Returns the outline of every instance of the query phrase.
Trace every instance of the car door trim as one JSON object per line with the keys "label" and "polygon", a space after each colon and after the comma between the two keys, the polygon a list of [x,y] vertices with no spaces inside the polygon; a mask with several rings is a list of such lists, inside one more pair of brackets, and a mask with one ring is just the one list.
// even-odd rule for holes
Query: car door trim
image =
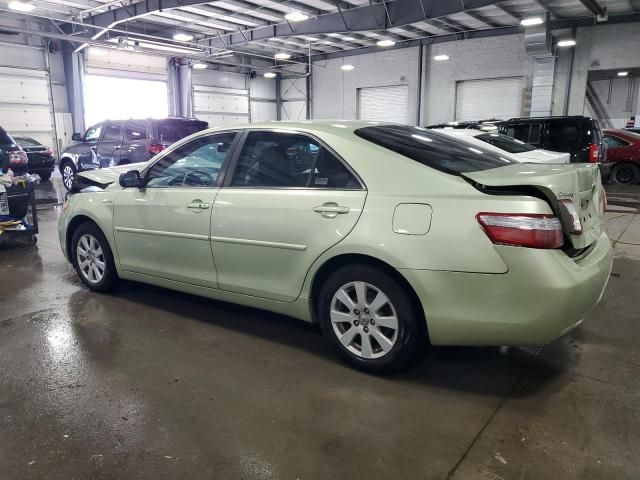
{"label": "car door trim", "polygon": [[114,230],[118,232],[133,233],[150,235],[157,236],[163,236],[177,238],[182,238],[196,240],[209,241],[211,236],[207,235],[193,234],[173,232],[143,229],[124,227],[115,227]]}
{"label": "car door trim", "polygon": [[215,242],[239,244],[244,245],[268,247],[272,248],[292,250],[301,251],[305,251],[308,247],[305,245],[292,244],[277,242],[263,241],[247,239],[227,237],[223,237],[211,236],[211,240]]}

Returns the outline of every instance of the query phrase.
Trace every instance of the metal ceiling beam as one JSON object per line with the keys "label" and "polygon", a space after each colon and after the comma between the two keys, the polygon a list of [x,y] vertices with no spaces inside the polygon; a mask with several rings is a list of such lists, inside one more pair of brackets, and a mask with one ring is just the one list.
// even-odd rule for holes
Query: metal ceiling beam
{"label": "metal ceiling beam", "polygon": [[593,15],[602,17],[606,16],[606,11],[604,7],[600,3],[598,0],[579,0],[587,9],[593,13]]}

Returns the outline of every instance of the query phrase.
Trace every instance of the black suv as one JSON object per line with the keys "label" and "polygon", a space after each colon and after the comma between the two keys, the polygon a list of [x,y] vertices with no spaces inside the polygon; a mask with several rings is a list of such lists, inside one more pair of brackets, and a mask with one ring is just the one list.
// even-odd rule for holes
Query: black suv
{"label": "black suv", "polygon": [[582,116],[558,116],[556,117],[540,117],[514,118],[498,123],[499,132],[530,144],[538,148],[559,152],[566,152],[571,154],[570,162],[579,163],[600,163],[602,168],[606,158],[606,147],[603,141],[603,136],[601,128],[597,120]]}
{"label": "black suv", "polygon": [[66,148],[60,155],[59,166],[65,188],[71,189],[76,173],[87,170],[147,161],[173,143],[189,135],[208,128],[208,123],[200,120],[184,118],[168,118],[164,119],[122,120],[108,120],[90,127],[84,134],[74,133],[72,139],[77,143]]}

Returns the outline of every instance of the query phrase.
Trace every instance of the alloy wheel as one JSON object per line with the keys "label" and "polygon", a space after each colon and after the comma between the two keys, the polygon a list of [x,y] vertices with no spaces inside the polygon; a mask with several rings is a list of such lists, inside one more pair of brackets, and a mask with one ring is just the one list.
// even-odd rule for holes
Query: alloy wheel
{"label": "alloy wheel", "polygon": [[330,309],[330,317],[333,330],[340,343],[348,350],[359,357],[366,359],[382,358],[392,350],[398,338],[399,323],[396,310],[387,295],[375,286],[365,282],[356,281],[345,284],[336,291],[331,301]]}
{"label": "alloy wheel", "polygon": [[69,166],[68,164],[64,166],[62,174],[63,176],[63,182],[66,188],[70,190],[71,189],[73,184],[74,176],[75,175],[73,169],[70,165]]}
{"label": "alloy wheel", "polygon": [[99,283],[104,277],[106,266],[105,256],[101,246],[95,237],[89,234],[84,234],[79,239],[76,250],[76,255],[79,268],[84,278],[89,282],[93,284]]}
{"label": "alloy wheel", "polygon": [[632,178],[633,180],[634,173],[631,168],[626,166],[623,166],[618,168],[615,174],[617,182],[622,184],[631,182]]}

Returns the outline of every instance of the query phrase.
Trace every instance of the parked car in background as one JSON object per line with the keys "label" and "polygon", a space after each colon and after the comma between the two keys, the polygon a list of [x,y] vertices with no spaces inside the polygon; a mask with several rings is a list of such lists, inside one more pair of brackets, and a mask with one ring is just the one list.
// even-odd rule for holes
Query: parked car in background
{"label": "parked car in background", "polygon": [[436,124],[430,125],[425,128],[434,129],[443,128],[464,129],[474,129],[488,131],[496,131],[498,128],[498,124],[502,122],[502,120],[496,119],[485,119],[487,120],[465,121],[455,121]]}
{"label": "parked car in background", "polygon": [[558,116],[551,117],[512,118],[499,124],[499,132],[515,138],[539,148],[556,152],[566,152],[571,154],[571,163],[604,163],[606,159],[606,149],[603,141],[601,128],[597,120],[583,116]]}
{"label": "parked car in background", "polygon": [[16,141],[0,126],[0,172],[5,173],[10,169],[16,174],[22,174],[27,172],[28,159],[27,155]]}
{"label": "parked car in background", "polygon": [[430,343],[436,345],[538,345],[548,343],[579,325],[601,297],[610,275],[613,253],[604,226],[604,195],[597,164],[538,165],[517,163],[484,146],[474,147],[435,130],[409,126],[335,120],[254,124],[206,130],[176,144],[144,164],[121,174],[125,166],[80,173],[96,185],[71,196],[62,209],[58,227],[61,248],[85,286],[100,293],[111,289],[123,278],[273,311],[319,324],[330,342],[353,366],[380,373],[405,367]]}
{"label": "parked car in background", "polygon": [[97,124],[89,128],[84,134],[74,133],[72,138],[76,143],[66,148],[60,155],[59,169],[62,175],[65,188],[71,189],[75,177],[78,172],[113,166],[142,162],[146,161],[180,139],[207,128],[209,123],[191,118],[181,118],[129,120],[108,120]]}
{"label": "parked car in background", "polygon": [[442,133],[464,141],[468,142],[472,145],[484,147],[488,144],[490,148],[503,155],[507,155],[514,160],[521,163],[569,163],[570,155],[566,153],[553,152],[536,148],[524,142],[508,136],[492,131],[486,131],[468,128],[466,129],[457,129],[446,128],[437,130]]}
{"label": "parked car in background", "polygon": [[604,129],[604,141],[607,146],[607,161],[610,165],[611,171],[609,178],[614,183],[631,185],[640,183],[640,134],[624,129]]}
{"label": "parked car in background", "polygon": [[17,136],[13,136],[14,140],[20,145],[27,155],[28,159],[28,173],[38,174],[43,181],[48,181],[51,177],[52,173],[55,168],[55,162],[52,150],[48,147],[29,137]]}
{"label": "parked car in background", "polygon": [[632,127],[628,127],[630,128],[626,128],[623,130],[628,131],[634,133],[640,134],[640,128]]}

